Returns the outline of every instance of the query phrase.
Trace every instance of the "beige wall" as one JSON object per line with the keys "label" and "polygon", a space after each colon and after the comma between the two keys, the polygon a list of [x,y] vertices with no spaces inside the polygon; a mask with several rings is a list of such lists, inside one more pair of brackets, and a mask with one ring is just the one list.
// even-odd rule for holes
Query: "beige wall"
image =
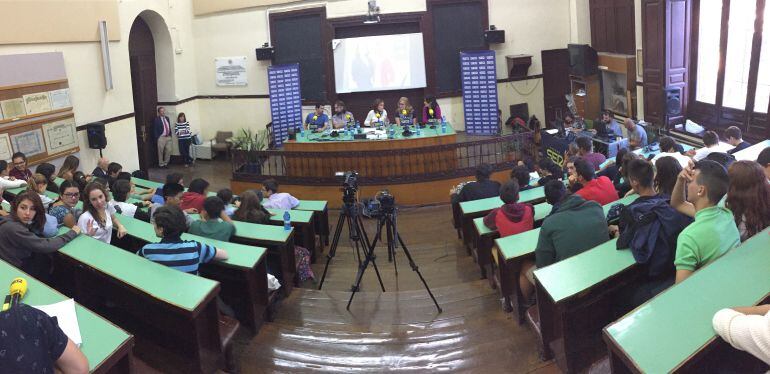
{"label": "beige wall", "polygon": [[46,43],[65,42],[99,41],[98,22],[103,20],[107,22],[108,38],[113,41],[119,40],[121,25],[119,18],[117,0],[1,0],[0,5],[0,44]]}

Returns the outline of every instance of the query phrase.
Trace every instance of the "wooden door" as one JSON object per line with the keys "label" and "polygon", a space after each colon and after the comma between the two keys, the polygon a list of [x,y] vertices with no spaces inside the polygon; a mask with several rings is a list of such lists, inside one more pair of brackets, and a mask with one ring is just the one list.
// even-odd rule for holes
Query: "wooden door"
{"label": "wooden door", "polygon": [[541,119],[542,125],[546,127],[557,118],[561,118],[568,110],[566,103],[565,95],[570,92],[569,68],[569,55],[567,49],[541,50],[544,98],[545,119]]}
{"label": "wooden door", "polygon": [[149,168],[157,165],[157,147],[152,135],[152,121],[156,115],[157,99],[157,90],[154,42],[151,31],[147,25],[141,18],[137,18],[132,26],[129,37],[129,53],[133,95],[137,144],[140,169],[146,172]]}

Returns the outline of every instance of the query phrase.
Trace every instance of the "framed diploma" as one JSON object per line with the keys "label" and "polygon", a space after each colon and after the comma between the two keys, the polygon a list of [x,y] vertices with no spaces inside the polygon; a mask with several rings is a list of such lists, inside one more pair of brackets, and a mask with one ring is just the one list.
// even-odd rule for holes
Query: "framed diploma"
{"label": "framed diploma", "polygon": [[43,135],[41,129],[37,129],[15,134],[10,136],[14,152],[22,152],[28,157],[47,152],[43,139]]}
{"label": "framed diploma", "polygon": [[74,117],[72,117],[41,125],[44,135],[49,155],[50,154],[63,152],[78,146],[76,134]]}
{"label": "framed diploma", "polygon": [[26,116],[27,114],[25,108],[24,103],[22,98],[16,98],[7,100],[0,101],[0,108],[3,113],[3,117],[6,119],[11,119]]}
{"label": "framed diploma", "polygon": [[67,108],[71,108],[72,106],[70,99],[69,91],[68,87],[63,89],[55,90],[48,92],[51,109],[55,110]]}
{"label": "framed diploma", "polygon": [[22,97],[27,114],[30,115],[48,112],[52,110],[48,92],[39,93],[24,95]]}

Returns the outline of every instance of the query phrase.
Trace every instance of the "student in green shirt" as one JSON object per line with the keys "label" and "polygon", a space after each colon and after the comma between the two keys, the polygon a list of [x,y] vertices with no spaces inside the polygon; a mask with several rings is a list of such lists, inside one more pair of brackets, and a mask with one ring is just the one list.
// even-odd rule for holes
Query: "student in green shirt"
{"label": "student in green shirt", "polygon": [[229,216],[224,213],[224,202],[218,197],[212,196],[205,199],[203,206],[204,210],[200,212],[201,219],[190,224],[189,233],[213,239],[224,241],[229,241],[235,232],[235,228]]}
{"label": "student in green shirt", "polygon": [[678,236],[674,264],[676,268],[676,275],[675,282],[679,283],[689,277],[696,270],[716,259],[740,243],[740,235],[730,210],[716,206],[726,193],[729,186],[729,180],[727,172],[721,164],[710,160],[702,160],[695,163],[691,162],[679,175],[671,197],[671,204],[678,212],[695,218],[694,222],[685,228]]}

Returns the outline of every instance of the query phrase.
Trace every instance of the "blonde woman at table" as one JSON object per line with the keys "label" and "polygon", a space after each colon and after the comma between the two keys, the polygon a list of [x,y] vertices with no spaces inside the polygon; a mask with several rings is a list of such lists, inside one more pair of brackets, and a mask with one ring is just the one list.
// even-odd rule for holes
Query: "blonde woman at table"
{"label": "blonde woman at table", "polygon": [[395,120],[397,125],[413,125],[417,124],[417,119],[415,116],[414,110],[409,101],[407,97],[401,97],[398,102],[398,109],[395,116]]}
{"label": "blonde woman at table", "polygon": [[374,102],[371,109],[368,113],[366,118],[364,122],[364,126],[371,127],[376,126],[379,124],[386,124],[390,121],[388,121],[387,111],[384,109],[385,105],[383,100],[378,98]]}

